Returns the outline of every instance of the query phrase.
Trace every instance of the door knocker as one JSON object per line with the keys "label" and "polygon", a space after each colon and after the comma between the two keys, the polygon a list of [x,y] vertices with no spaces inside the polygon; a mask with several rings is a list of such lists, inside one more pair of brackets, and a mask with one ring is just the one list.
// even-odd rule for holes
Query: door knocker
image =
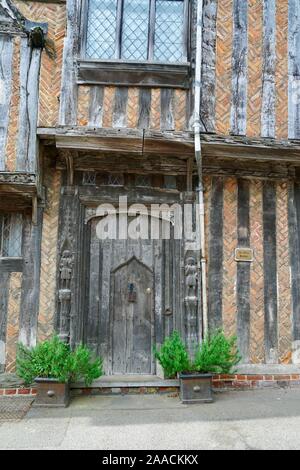
{"label": "door knocker", "polygon": [[128,286],[128,302],[131,303],[135,303],[136,301],[137,296],[136,291],[135,285],[133,283],[129,283]]}

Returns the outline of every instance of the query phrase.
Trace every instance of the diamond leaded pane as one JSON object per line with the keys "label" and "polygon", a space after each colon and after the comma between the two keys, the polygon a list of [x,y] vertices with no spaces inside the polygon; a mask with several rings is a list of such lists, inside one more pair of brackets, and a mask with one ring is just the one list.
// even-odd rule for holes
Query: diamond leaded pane
{"label": "diamond leaded pane", "polygon": [[123,174],[117,174],[109,173],[104,176],[104,183],[105,185],[114,186],[123,186],[124,182],[124,179]]}
{"label": "diamond leaded pane", "polygon": [[183,39],[184,17],[184,4],[183,0],[156,0],[156,13],[155,34],[154,57],[155,60],[167,62],[175,62],[182,61],[183,57]]}
{"label": "diamond leaded pane", "polygon": [[84,172],[83,175],[82,181],[83,185],[95,185],[96,183],[96,173],[94,172]]}
{"label": "diamond leaded pane", "polygon": [[22,249],[22,215],[20,214],[12,214],[10,217],[10,228],[9,245],[9,249],[8,256],[14,257],[18,257],[21,256],[22,252],[21,247]]}
{"label": "diamond leaded pane", "polygon": [[88,19],[87,37],[86,48],[86,56],[93,59],[113,59],[115,56],[116,30],[117,24],[117,0],[89,0]]}
{"label": "diamond leaded pane", "polygon": [[137,187],[150,187],[151,185],[151,180],[150,176],[146,175],[136,175],[135,182]]}
{"label": "diamond leaded pane", "polygon": [[6,257],[9,255],[9,248],[10,228],[10,216],[8,215],[4,215],[2,216],[1,233],[1,256]]}
{"label": "diamond leaded pane", "polygon": [[148,35],[149,13],[150,4],[149,0],[125,0],[124,5],[122,40],[122,58],[129,60],[147,60],[148,42]]}
{"label": "diamond leaded pane", "polygon": [[5,257],[20,257],[22,254],[22,214],[5,214],[0,216],[0,256]]}

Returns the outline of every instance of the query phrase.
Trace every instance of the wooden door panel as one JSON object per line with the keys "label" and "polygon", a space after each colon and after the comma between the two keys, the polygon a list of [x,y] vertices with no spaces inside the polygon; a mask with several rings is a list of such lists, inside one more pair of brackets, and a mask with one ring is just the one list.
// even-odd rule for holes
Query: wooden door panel
{"label": "wooden door panel", "polygon": [[111,294],[112,303],[111,307],[112,313],[111,317],[112,319],[112,366],[114,374],[122,374],[126,373],[127,361],[127,330],[128,326],[127,321],[127,301],[126,297],[127,289],[127,265],[116,271],[113,275],[112,296]]}
{"label": "wooden door panel", "polygon": [[[101,241],[97,238],[96,231],[97,219],[91,222],[90,245],[91,249],[88,273],[87,309],[85,328],[87,343],[103,358],[105,374],[155,374],[156,369],[152,351],[154,344],[161,344],[165,336],[171,333],[174,328],[182,332],[182,305],[180,292],[182,287],[182,282],[180,264],[180,244],[172,239],[168,241],[156,240],[111,240]],[[135,302],[128,302],[128,287],[130,283],[134,284],[137,293]],[[167,316],[168,311],[172,312]]]}
{"label": "wooden door panel", "polygon": [[[112,306],[111,304],[113,322],[112,327],[113,331],[112,352],[112,370],[113,374],[151,374],[152,354],[152,323],[153,308],[152,304],[153,274],[150,269],[140,262],[134,257],[125,264],[116,269],[112,274],[113,278],[112,283]],[[128,287],[131,283],[134,287],[136,297],[134,302],[130,301]]]}
{"label": "wooden door panel", "polygon": [[132,320],[133,329],[132,334],[131,356],[129,361],[130,367],[129,373],[151,374],[152,352],[152,332],[153,320],[152,322],[153,312],[152,296],[153,286],[153,273],[147,267],[136,260],[134,260],[128,264],[128,274],[129,282],[135,284],[137,293],[136,302],[131,305],[131,309],[133,317]]}

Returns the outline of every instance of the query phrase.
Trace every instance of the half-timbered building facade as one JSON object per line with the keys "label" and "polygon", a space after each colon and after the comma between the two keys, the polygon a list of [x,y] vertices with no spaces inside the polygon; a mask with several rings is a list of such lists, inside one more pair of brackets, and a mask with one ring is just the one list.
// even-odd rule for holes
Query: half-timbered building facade
{"label": "half-timbered building facade", "polygon": [[[56,332],[73,346],[83,341],[103,358],[106,375],[159,374],[152,349],[176,328],[191,351],[208,329],[222,327],[227,334],[236,334],[244,364],[300,364],[300,3],[296,0],[0,0],[0,370],[14,371],[17,341],[31,346]],[[98,233],[105,225],[119,236],[101,238]],[[170,220],[168,237],[160,234]],[[159,236],[153,236],[152,229],[157,224]],[[154,217],[142,212],[156,210]],[[181,228],[179,237],[176,221]]]}

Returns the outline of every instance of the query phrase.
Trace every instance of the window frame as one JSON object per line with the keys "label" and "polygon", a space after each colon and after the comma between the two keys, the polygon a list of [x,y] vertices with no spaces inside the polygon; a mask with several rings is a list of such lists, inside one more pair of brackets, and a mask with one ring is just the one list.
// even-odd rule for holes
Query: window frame
{"label": "window frame", "polygon": [[122,30],[124,3],[125,0],[117,0],[117,19],[116,32],[115,53],[115,57],[111,59],[89,58],[86,54],[88,27],[88,13],[90,0],[83,0],[82,4],[81,21],[81,33],[80,58],[81,62],[102,63],[126,63],[131,64],[135,63],[140,64],[152,64],[166,66],[180,66],[189,64],[190,48],[190,0],[183,0],[183,29],[182,34],[183,52],[182,61],[169,62],[154,60],[155,42],[156,6],[156,0],[150,0],[149,15],[147,54],[147,60],[138,61],[123,59],[121,58],[122,50]]}
{"label": "window frame", "polygon": [[[0,211],[0,260],[11,259],[23,259],[23,234],[24,214],[21,212],[4,212]],[[12,242],[11,237],[11,230],[13,222],[13,216],[18,215],[20,218],[19,222],[20,226],[20,232],[21,230],[19,241],[20,243],[19,248],[20,250],[18,254],[16,253],[14,254],[4,253],[4,242],[5,218],[9,219],[10,228],[9,233],[9,246]],[[9,248],[10,250],[10,245]]]}

